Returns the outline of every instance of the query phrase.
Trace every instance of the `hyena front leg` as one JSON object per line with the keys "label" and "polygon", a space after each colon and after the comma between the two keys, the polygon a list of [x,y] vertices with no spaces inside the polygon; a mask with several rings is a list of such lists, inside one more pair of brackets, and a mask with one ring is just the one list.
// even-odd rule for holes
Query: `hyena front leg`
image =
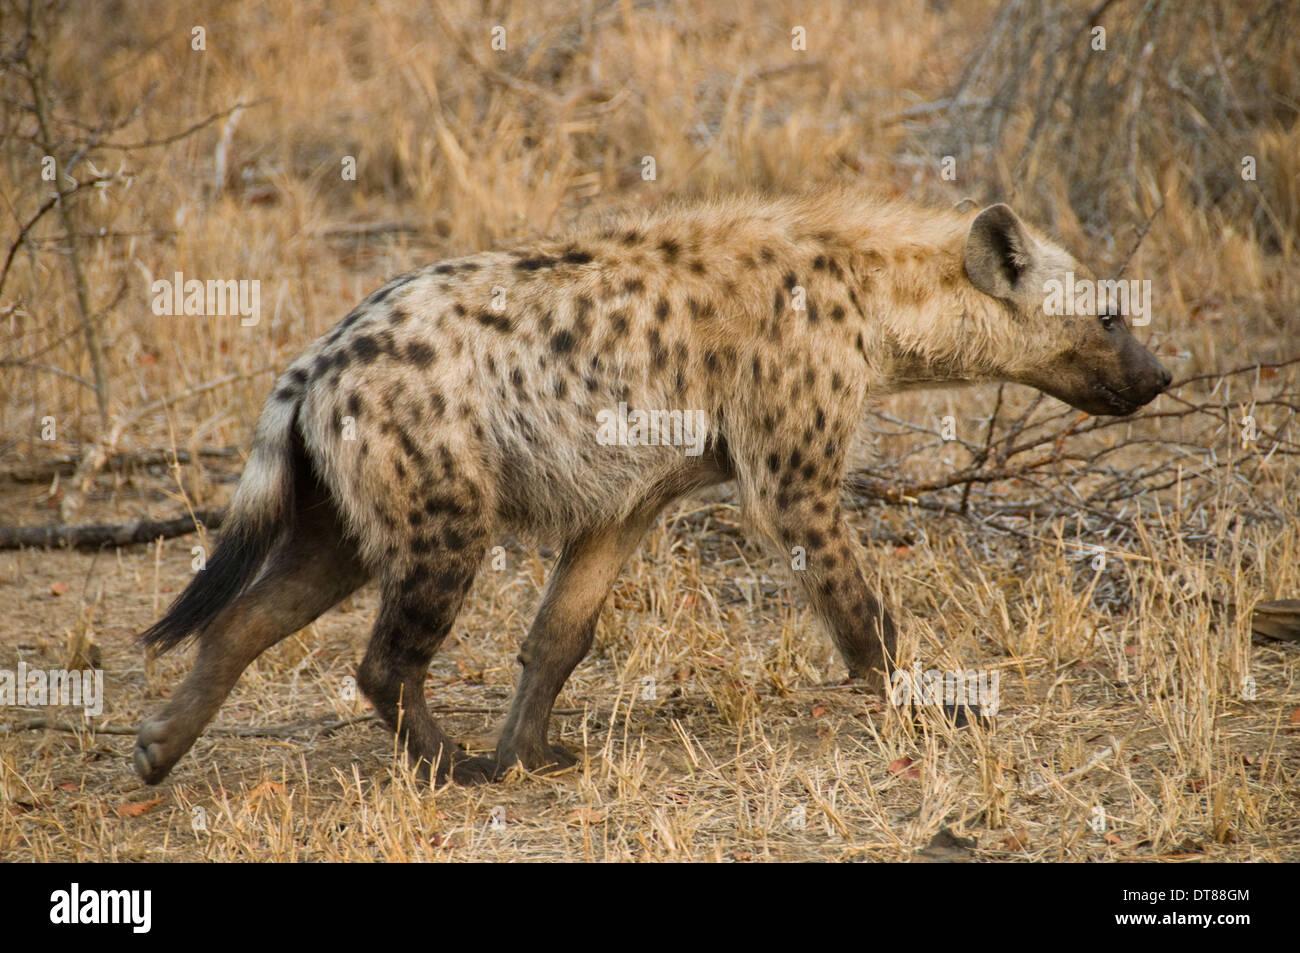
{"label": "hyena front leg", "polygon": [[482,766],[497,777],[517,763],[532,771],[567,767],[575,763],[575,757],[561,746],[548,743],[549,721],[554,702],[568,677],[590,649],[599,614],[616,577],[667,500],[659,497],[642,505],[625,522],[585,533],[567,543],[548,581],[542,604],[518,655],[524,671],[498,742],[495,758]]}
{"label": "hyena front leg", "polygon": [[760,487],[758,499],[746,501],[752,519],[773,537],[834,642],[852,678],[864,680],[875,690],[882,691],[887,687],[896,648],[896,627],[870,586],[863,571],[861,549],[845,524],[838,501],[839,482],[827,479],[815,484],[809,479],[794,489],[791,482]]}

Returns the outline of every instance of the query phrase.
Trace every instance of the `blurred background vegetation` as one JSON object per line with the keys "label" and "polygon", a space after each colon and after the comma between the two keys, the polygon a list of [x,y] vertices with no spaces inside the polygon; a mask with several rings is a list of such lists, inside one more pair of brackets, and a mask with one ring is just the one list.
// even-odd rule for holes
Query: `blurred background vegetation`
{"label": "blurred background vegetation", "polygon": [[[228,445],[244,440],[276,369],[387,277],[418,263],[561,230],[588,211],[744,187],[794,190],[837,179],[932,202],[1007,200],[1103,273],[1120,266],[1150,226],[1125,275],[1153,279],[1157,312],[1150,339],[1179,375],[1291,356],[1299,295],[1295,254],[1300,228],[1300,15],[1294,2],[1190,3],[1154,0],[863,3],[475,2],[222,2],[3,0],[0,142],[0,210],[8,258],[0,291],[0,443],[7,458],[170,445],[177,439]],[[263,321],[250,329],[227,317],[159,317],[150,312],[149,280],[182,272],[186,277],[261,280]],[[56,420],[55,440],[42,439],[42,420]],[[645,156],[654,157],[655,179],[643,178]],[[41,177],[52,155],[58,180]]]}

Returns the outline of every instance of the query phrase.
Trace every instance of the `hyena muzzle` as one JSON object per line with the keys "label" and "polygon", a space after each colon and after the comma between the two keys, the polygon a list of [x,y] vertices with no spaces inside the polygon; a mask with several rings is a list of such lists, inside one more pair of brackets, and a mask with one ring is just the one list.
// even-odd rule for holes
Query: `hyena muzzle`
{"label": "hyena muzzle", "polygon": [[[1128,414],[1167,387],[1170,375],[1130,333],[1121,314],[1051,316],[1044,311],[1044,282],[1084,268],[1000,204],[976,214],[878,202],[843,191],[779,199],[748,198],[668,209],[516,252],[491,252],[421,268],[385,284],[288,367],[260,414],[250,456],[213,557],[142,640],[161,652],[197,636],[195,667],[164,709],[139,729],[133,760],[144,780],[157,784],[189,749],[251,660],[373,578],[382,602],[357,681],[423,775],[465,782],[495,779],[517,763],[533,771],[568,766],[575,758],[549,741],[548,724],[557,693],[590,647],[597,619],[616,575],[664,506],[695,489],[734,480],[748,524],[783,555],[801,546],[807,565],[796,575],[853,678],[883,689],[894,664],[895,626],[867,582],[863,553],[842,515],[839,498],[847,451],[866,401],[909,388],[1001,380],[1032,385],[1092,414]],[[443,733],[424,700],[426,673],[495,537],[506,532],[563,545],[519,657],[523,671],[493,757],[471,757]],[[666,440],[597,440],[597,419],[613,410],[671,409],[707,419],[706,436],[689,452]]]}

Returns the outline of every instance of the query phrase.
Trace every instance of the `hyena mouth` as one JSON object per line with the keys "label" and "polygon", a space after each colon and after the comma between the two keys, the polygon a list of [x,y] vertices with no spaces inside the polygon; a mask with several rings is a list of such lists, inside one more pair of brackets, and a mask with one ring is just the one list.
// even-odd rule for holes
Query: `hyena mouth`
{"label": "hyena mouth", "polygon": [[1103,383],[1097,383],[1097,388],[1109,405],[1108,413],[1117,416],[1127,416],[1141,407],[1145,402],[1126,397]]}

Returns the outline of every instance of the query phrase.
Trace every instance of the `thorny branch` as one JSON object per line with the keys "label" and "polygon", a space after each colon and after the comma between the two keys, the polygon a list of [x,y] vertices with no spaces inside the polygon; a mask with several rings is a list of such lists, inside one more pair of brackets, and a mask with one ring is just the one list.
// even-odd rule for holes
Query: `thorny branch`
{"label": "thorny branch", "polygon": [[[1155,510],[1154,494],[1175,488],[1188,511],[1208,494],[1233,493],[1233,486],[1253,486],[1279,457],[1300,456],[1300,443],[1289,436],[1300,407],[1300,392],[1292,372],[1300,368],[1300,355],[1285,361],[1247,365],[1225,372],[1193,375],[1174,383],[1157,409],[1124,418],[1092,418],[1067,408],[1044,414],[1042,396],[1034,398],[1017,418],[997,430],[997,411],[991,417],[983,444],[945,440],[939,431],[876,412],[875,419],[905,430],[883,429],[878,432],[893,439],[926,433],[936,439],[914,444],[906,454],[887,453],[888,464],[863,468],[849,477],[848,488],[861,503],[912,504],[924,509],[967,517],[991,530],[1032,539],[1043,521],[1075,522],[1074,533],[1121,547],[1138,539],[1137,523]],[[934,477],[909,479],[900,475],[899,460],[941,449],[952,442],[969,454],[968,463]],[[1256,376],[1251,395],[1236,399],[1228,396],[1231,380],[1249,374]],[[1216,381],[1205,396],[1185,397],[1196,383]],[[1259,507],[1239,515],[1255,520],[1278,518]],[[1278,381],[1271,393],[1262,394],[1259,385],[1269,378]]]}

